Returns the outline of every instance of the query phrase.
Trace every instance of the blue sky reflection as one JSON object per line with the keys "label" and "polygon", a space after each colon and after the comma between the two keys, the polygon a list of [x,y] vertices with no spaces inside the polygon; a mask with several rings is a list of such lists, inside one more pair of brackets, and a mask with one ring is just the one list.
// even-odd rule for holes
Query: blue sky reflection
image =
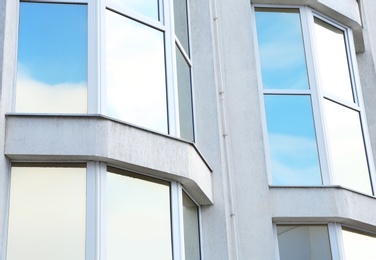
{"label": "blue sky reflection", "polygon": [[159,1],[157,0],[111,0],[118,3],[126,7],[142,14],[158,20],[159,16]]}
{"label": "blue sky reflection", "polygon": [[286,12],[282,9],[277,12],[270,11],[266,12],[256,9],[256,13],[258,40],[263,84],[264,89],[308,89],[309,85],[308,81],[305,57],[299,13],[294,10],[286,9]]}
{"label": "blue sky reflection", "polygon": [[322,183],[313,120],[310,96],[306,95],[265,95],[265,101],[267,124],[269,143],[272,165],[273,184],[278,185],[321,185]]}
{"label": "blue sky reflection", "polygon": [[33,3],[20,2],[20,17],[18,51],[17,92],[16,112],[48,112],[67,113],[72,112],[83,113],[87,111],[87,5]]}

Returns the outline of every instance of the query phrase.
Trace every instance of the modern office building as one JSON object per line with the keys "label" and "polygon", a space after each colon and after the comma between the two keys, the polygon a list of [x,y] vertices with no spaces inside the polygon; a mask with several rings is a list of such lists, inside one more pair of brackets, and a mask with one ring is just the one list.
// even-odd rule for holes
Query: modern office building
{"label": "modern office building", "polygon": [[331,260],[376,260],[376,71],[376,2],[371,0],[44,0],[1,0],[0,6],[0,149],[4,155],[0,157],[0,260],[275,260]]}

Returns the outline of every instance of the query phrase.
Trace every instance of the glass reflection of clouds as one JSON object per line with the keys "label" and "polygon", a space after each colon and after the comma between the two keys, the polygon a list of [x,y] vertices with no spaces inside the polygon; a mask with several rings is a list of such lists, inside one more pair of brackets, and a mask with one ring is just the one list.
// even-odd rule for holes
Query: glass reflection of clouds
{"label": "glass reflection of clouds", "polygon": [[321,185],[322,183],[314,127],[310,97],[306,95],[265,95],[265,103],[269,144],[271,159],[273,182],[276,185]]}
{"label": "glass reflection of clouds", "polygon": [[16,95],[16,112],[84,113],[87,111],[87,5],[32,3],[20,2],[20,11],[19,39],[18,52],[18,65]]}
{"label": "glass reflection of clouds", "polygon": [[357,259],[366,260],[372,260],[376,259],[376,253],[375,249],[376,245],[376,237],[354,232],[344,229],[342,229],[343,246],[345,254],[346,260],[359,260]]}
{"label": "glass reflection of clouds", "polygon": [[170,205],[170,191],[168,183],[156,183],[136,178],[109,172],[107,174],[107,203],[106,211],[107,219],[106,223],[107,231],[107,260],[140,259],[166,260],[172,259]]}
{"label": "glass reflection of clouds", "polygon": [[302,36],[302,32],[300,20],[300,15],[298,10],[290,9],[278,9],[278,11],[270,11],[274,9],[265,10],[261,8],[257,8],[256,13],[258,40],[263,84],[264,89],[308,89],[309,85],[307,75],[306,63]]}
{"label": "glass reflection of clouds", "polygon": [[64,260],[71,259],[84,260],[85,256],[86,184],[86,168],[50,167],[12,167],[11,178],[10,201],[7,252],[7,260],[18,260],[22,259],[39,260]]}
{"label": "glass reflection of clouds", "polygon": [[128,8],[157,20],[159,19],[159,1],[157,0],[112,0],[112,1],[124,6],[126,8]]}
{"label": "glass reflection of clouds", "polygon": [[353,96],[346,50],[344,32],[318,19],[315,19],[315,29],[316,47],[319,75],[323,89],[328,92],[349,101],[354,101]]}
{"label": "glass reflection of clouds", "polygon": [[107,10],[106,15],[106,35],[107,89],[107,113],[108,115],[130,123],[165,133],[168,133],[167,120],[166,89],[164,47],[163,33],[111,11]]}
{"label": "glass reflection of clouds", "polygon": [[328,100],[324,101],[326,116],[326,121],[330,155],[331,155],[332,168],[335,175],[335,179],[337,184],[352,188],[356,190],[370,194],[372,194],[372,191],[369,174],[367,159],[364,145],[362,129],[360,122],[359,112],[353,110]]}

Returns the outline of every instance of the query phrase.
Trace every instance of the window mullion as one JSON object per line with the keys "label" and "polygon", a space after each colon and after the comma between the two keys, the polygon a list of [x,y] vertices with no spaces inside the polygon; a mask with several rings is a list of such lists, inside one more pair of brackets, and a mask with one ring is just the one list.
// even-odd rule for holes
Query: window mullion
{"label": "window mullion", "polygon": [[100,30],[99,28],[101,19],[100,18],[101,13],[100,10],[100,4],[98,0],[88,2],[88,65],[87,69],[88,87],[88,114],[100,114],[100,94],[99,89],[101,75],[100,74]]}
{"label": "window mullion", "polygon": [[164,12],[165,16],[164,18],[166,30],[164,35],[165,39],[166,71],[167,95],[168,116],[169,130],[169,134],[175,136],[180,137],[180,131],[178,107],[178,98],[176,66],[175,39],[174,27],[173,6],[173,0],[164,0]]}
{"label": "window mullion", "polygon": [[171,182],[171,212],[172,230],[173,252],[173,259],[185,260],[184,243],[184,226],[183,217],[182,192],[182,188],[180,184],[176,182]]}
{"label": "window mullion", "polygon": [[106,189],[107,185],[106,181],[107,171],[107,166],[105,163],[99,162],[97,168],[96,177],[97,175],[97,195],[98,201],[97,206],[98,204],[97,212],[98,216],[97,235],[98,236],[97,243],[97,248],[96,252],[100,260],[107,260],[107,244],[106,221],[106,199],[107,201],[106,193]]}
{"label": "window mullion", "polygon": [[313,15],[311,9],[307,7],[301,7],[301,12],[302,28],[305,47],[308,75],[310,84],[312,104],[317,142],[318,147],[320,164],[322,179],[324,185],[329,185],[333,183],[333,177],[330,172],[330,161],[328,157],[329,154],[326,148],[325,131],[325,120],[323,120],[324,114],[321,112],[323,111],[322,96],[319,84],[319,76],[317,72],[315,61],[316,54],[315,53],[315,36],[313,30],[313,22],[314,24]]}
{"label": "window mullion", "polygon": [[86,259],[88,260],[90,259],[97,260],[99,259],[98,250],[98,227],[99,223],[98,214],[98,186],[98,163],[94,162],[87,162],[86,181],[87,188],[86,195]]}
{"label": "window mullion", "polygon": [[273,223],[273,227],[274,241],[275,256],[275,260],[280,260],[279,247],[278,241],[278,237],[277,224],[275,223]]}
{"label": "window mullion", "polygon": [[332,253],[332,259],[335,260],[345,260],[345,256],[344,252],[342,236],[342,228],[340,224],[336,223],[328,223],[328,228],[330,241],[330,245]]}

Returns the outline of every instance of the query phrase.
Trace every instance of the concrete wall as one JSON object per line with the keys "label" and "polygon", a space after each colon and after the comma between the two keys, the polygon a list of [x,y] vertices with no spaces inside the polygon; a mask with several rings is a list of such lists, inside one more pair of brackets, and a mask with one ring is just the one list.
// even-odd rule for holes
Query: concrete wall
{"label": "concrete wall", "polygon": [[[0,147],[1,151],[4,151],[5,139],[5,122],[6,124],[5,114],[11,110],[13,93],[13,84],[15,64],[15,55],[17,50],[15,49],[17,36],[17,20],[18,16],[17,9],[18,1],[1,1],[0,4],[0,81],[0,134]],[[0,157],[0,255],[4,250],[6,245],[5,228],[7,224],[8,190],[9,192],[9,181],[10,163],[3,153]]]}

